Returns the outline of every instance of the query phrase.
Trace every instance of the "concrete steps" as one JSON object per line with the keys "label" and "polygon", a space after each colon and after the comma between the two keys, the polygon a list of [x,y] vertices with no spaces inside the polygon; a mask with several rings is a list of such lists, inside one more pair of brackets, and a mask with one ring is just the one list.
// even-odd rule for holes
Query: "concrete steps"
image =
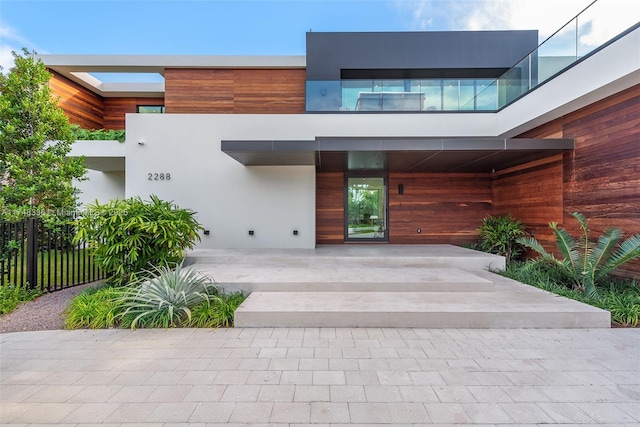
{"label": "concrete steps", "polygon": [[219,286],[230,292],[242,291],[246,293],[262,291],[279,292],[446,292],[489,292],[494,291],[493,283],[469,272],[455,268],[431,268],[405,267],[395,272],[388,267],[359,265],[355,267],[353,263],[349,268],[338,268],[334,265],[310,265],[304,268],[298,267],[277,267],[263,266],[258,269],[254,268],[242,269],[240,274],[236,265],[220,265],[198,264],[199,271],[214,277]]}
{"label": "concrete steps", "polygon": [[196,264],[199,270],[210,275],[227,291],[243,291],[251,294],[235,313],[235,325],[239,327],[409,327],[432,328],[590,328],[611,326],[608,312],[513,281],[487,271],[504,268],[504,258],[449,245],[340,245],[319,247],[315,249],[252,249],[198,250],[189,255],[188,262]]}
{"label": "concrete steps", "polygon": [[371,267],[407,267],[458,268],[466,270],[501,270],[505,268],[505,259],[501,256],[479,252],[451,245],[443,244],[439,245],[322,245],[314,249],[202,249],[189,251],[186,263],[197,264],[245,266],[250,268],[276,266],[284,268],[296,267],[305,268],[312,266],[329,267],[329,270],[347,268],[354,266]]}
{"label": "concrete steps", "polygon": [[574,301],[563,299],[562,303],[550,298],[543,301],[531,300],[528,295],[523,294],[517,299],[511,298],[503,303],[491,292],[257,292],[253,292],[235,313],[235,326],[240,327],[385,327],[434,328],[586,328],[609,327],[610,321],[609,313]]}

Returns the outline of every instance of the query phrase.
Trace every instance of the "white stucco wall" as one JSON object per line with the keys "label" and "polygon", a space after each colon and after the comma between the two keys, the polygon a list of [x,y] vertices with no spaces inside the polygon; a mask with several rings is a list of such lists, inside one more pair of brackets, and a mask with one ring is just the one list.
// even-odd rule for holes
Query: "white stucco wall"
{"label": "white stucco wall", "polygon": [[[180,206],[196,211],[198,220],[211,234],[203,236],[198,248],[315,248],[315,166],[301,166],[245,167],[221,151],[221,140],[251,126],[251,121],[230,120],[231,116],[185,115],[128,115],[127,120],[126,169],[126,197],[139,196],[146,198],[154,194],[165,200],[172,200]],[[165,174],[165,180],[154,180],[156,174]],[[254,230],[254,236],[249,236],[248,230]],[[293,236],[293,230],[298,230],[298,236]],[[172,178],[166,180],[167,172]],[[144,145],[137,144],[144,139]]]}
{"label": "white stucco wall", "polygon": [[81,206],[94,203],[97,199],[102,204],[114,199],[121,199],[125,197],[125,175],[124,171],[108,172],[104,172],[93,170],[87,170],[87,180],[75,183],[75,187],[82,191],[77,198]]}

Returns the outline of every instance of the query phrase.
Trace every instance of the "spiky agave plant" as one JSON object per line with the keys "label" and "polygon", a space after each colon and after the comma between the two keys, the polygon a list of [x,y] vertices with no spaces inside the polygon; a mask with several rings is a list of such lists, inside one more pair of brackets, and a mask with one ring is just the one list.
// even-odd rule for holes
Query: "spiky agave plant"
{"label": "spiky agave plant", "polygon": [[571,214],[579,224],[582,234],[578,239],[574,239],[565,229],[559,228],[557,223],[553,222],[549,225],[555,236],[557,247],[563,258],[558,260],[552,253],[547,252],[536,239],[529,237],[518,238],[518,242],[540,254],[542,260],[558,267],[572,283],[574,288],[578,288],[591,298],[595,298],[597,294],[595,285],[606,276],[622,265],[632,260],[640,257],[640,234],[633,235],[621,243],[623,234],[621,230],[616,228],[609,228],[601,235],[595,243],[590,240],[590,232],[587,219],[577,211]]}
{"label": "spiky agave plant", "polygon": [[122,299],[122,303],[125,308],[121,315],[127,324],[133,329],[139,326],[168,328],[180,325],[183,321],[191,319],[191,309],[209,298],[210,293],[215,293],[215,282],[209,277],[190,267],[185,267],[181,263],[173,267],[165,265],[146,272],[146,279],[141,279],[125,293]]}

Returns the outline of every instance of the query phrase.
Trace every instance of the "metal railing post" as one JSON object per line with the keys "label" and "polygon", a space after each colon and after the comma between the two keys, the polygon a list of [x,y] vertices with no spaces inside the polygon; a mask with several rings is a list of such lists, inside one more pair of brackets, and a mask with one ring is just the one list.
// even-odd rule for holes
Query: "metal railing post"
{"label": "metal railing post", "polygon": [[27,224],[27,279],[30,289],[36,289],[38,285],[37,274],[38,233],[38,220],[34,218],[29,218]]}

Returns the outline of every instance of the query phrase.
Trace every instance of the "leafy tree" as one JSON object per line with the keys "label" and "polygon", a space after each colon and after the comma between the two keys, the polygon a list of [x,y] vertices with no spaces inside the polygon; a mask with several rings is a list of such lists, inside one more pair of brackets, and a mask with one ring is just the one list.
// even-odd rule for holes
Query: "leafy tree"
{"label": "leafy tree", "polygon": [[0,74],[0,206],[4,206],[4,217],[34,215],[35,211],[39,212],[75,208],[77,191],[72,184],[73,179],[82,180],[86,172],[83,159],[67,157],[75,140],[69,120],[57,103],[48,85],[51,75],[41,60],[35,58],[25,49],[22,55],[13,52],[15,65],[7,75]]}

